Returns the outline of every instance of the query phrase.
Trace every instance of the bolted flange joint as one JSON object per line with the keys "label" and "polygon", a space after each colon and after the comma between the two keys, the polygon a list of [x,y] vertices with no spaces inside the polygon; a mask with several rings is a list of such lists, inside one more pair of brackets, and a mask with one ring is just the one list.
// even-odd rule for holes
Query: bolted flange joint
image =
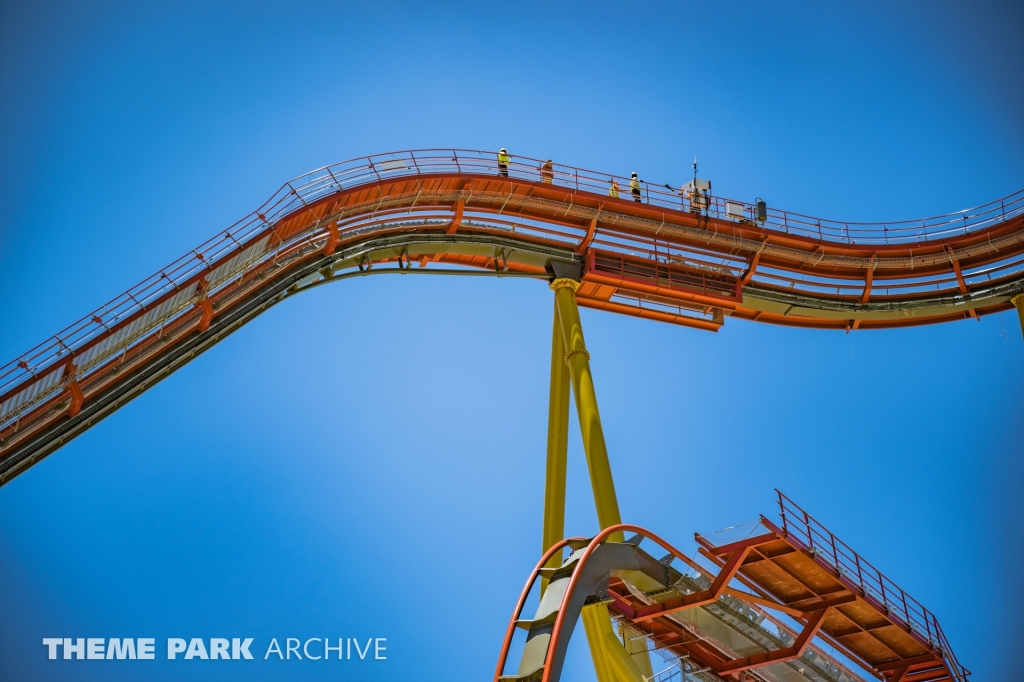
{"label": "bolted flange joint", "polygon": [[590,354],[587,350],[583,349],[576,349],[571,351],[565,355],[564,361],[567,366],[570,365],[570,361],[573,355],[582,354],[586,356],[587,361],[589,362],[591,358]]}
{"label": "bolted flange joint", "polygon": [[554,279],[549,286],[554,291],[564,288],[570,288],[573,292],[577,291],[582,282],[571,278],[562,277]]}

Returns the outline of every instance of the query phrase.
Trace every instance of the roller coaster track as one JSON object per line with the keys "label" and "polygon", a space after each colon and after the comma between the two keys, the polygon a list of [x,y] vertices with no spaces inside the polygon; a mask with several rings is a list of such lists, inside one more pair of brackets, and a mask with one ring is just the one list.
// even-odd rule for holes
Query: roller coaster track
{"label": "roller coaster track", "polygon": [[[610,526],[593,538],[571,538],[552,545],[533,570],[515,608],[499,656],[493,682],[558,682],[570,638],[581,615],[596,662],[606,660],[608,679],[665,682],[672,679],[715,682],[719,680],[857,682],[864,678],[845,665],[843,658],[861,667],[870,676],[886,682],[966,682],[970,674],[957,660],[936,617],[780,492],[781,526],[762,516],[759,525],[745,538],[719,546],[697,534],[700,555],[713,569],[694,560],[645,529],[625,524]],[[641,673],[637,653],[644,657],[657,652],[664,661],[660,673]],[[537,595],[533,618],[524,618],[528,597]],[[659,559],[640,547],[645,540],[662,555]],[[517,644],[519,663],[511,666],[513,644]],[[608,627],[609,617],[618,625],[618,636]],[[625,531],[634,535],[616,541]],[[563,560],[563,549],[573,550]]]}
{"label": "roller coaster track", "polygon": [[1011,308],[1024,290],[1024,191],[971,210],[914,221],[871,224],[828,221],[770,208],[760,216],[755,205],[712,196],[695,201],[682,192],[642,182],[639,200],[607,196],[612,180],[628,189],[627,179],[521,157],[499,170],[494,153],[462,150],[424,150],[367,157],[325,167],[288,182],[259,209],[117,298],[0,368],[0,486],[276,303],[315,286],[348,278],[384,274],[463,275],[537,278],[568,277],[581,281],[576,295],[579,305],[714,331],[729,318],[849,331],[962,320]]}

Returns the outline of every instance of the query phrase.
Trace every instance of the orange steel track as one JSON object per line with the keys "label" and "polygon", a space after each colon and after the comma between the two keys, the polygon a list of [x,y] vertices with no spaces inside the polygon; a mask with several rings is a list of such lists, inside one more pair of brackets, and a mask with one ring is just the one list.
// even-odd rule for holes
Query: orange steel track
{"label": "orange steel track", "polygon": [[[870,225],[830,221],[772,209],[759,221],[754,205],[713,197],[695,206],[685,193],[642,183],[639,202],[631,198],[627,179],[556,164],[546,171],[540,161],[517,156],[502,175],[493,153],[461,150],[427,150],[366,157],[320,169],[287,183],[258,210],[70,327],[0,368],[0,486],[275,303],[308,288],[334,280],[378,274],[458,274],[549,279],[555,274],[581,279],[577,300],[583,306],[714,331],[729,317],[799,326],[846,330],[908,326],[977,317],[1011,308],[1011,298],[1024,291],[1024,190],[976,209],[919,220]],[[622,189],[621,199],[606,195],[613,178]]]}
{"label": "orange steel track", "polygon": [[[494,682],[558,682],[566,650],[581,604],[605,601],[612,616],[626,627],[627,639],[645,638],[653,648],[684,658],[691,668],[724,680],[803,679],[803,669],[825,661],[838,674],[839,661],[825,652],[830,647],[882,682],[915,682],[966,681],[971,673],[959,663],[936,617],[781,493],[782,527],[761,516],[764,533],[718,547],[696,533],[700,553],[718,572],[694,561],[650,531],[626,523],[606,528],[593,538],[571,538],[551,547],[528,578],[507,628],[494,677]],[[549,637],[541,670],[512,672],[508,654],[518,630]],[[685,616],[708,606],[718,611],[718,618],[742,623],[748,637],[749,654],[737,654],[699,618]],[[637,552],[623,563],[605,562],[605,575],[587,575],[585,565],[615,532],[636,533],[627,542]],[[522,612],[543,570],[550,580],[569,580],[551,614],[542,603],[534,621]],[[765,619],[789,633],[789,646],[760,639],[749,625]],[[641,571],[667,588],[647,593],[626,583]],[[642,537],[669,554],[660,560],[638,549]],[[557,569],[547,568],[549,557],[561,555],[566,545],[575,551]],[[800,678],[778,666],[788,662],[799,663]],[[768,668],[772,674],[766,678],[742,674]],[[705,578],[703,583],[682,581],[684,573]],[[772,613],[792,617],[791,625],[784,625]],[[862,679],[858,674],[844,674],[839,679]],[[742,622],[744,612],[757,620]],[[683,573],[671,567],[677,561]],[[805,659],[808,647],[816,651]]]}

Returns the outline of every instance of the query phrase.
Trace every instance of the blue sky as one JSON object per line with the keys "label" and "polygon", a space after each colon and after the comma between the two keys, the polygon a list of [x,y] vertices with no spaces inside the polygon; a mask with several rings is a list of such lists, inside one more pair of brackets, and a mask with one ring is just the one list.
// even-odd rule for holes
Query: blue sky
{"label": "blue sky", "polygon": [[[440,146],[497,149],[662,182],[683,182],[695,154],[718,194],[846,221],[912,218],[966,208],[1024,188],[1024,9],[1017,3],[745,3],[585,4],[81,3],[0,4],[0,357],[12,358],[245,215],[290,177],[328,163],[377,152]],[[551,296],[546,286],[526,280],[373,277],[318,288],[264,315],[0,491],[0,678],[15,680],[327,679],[484,678],[491,675],[508,617],[540,545]],[[693,535],[775,513],[773,487],[780,487],[938,615],[961,660],[982,679],[1008,679],[1013,662],[1005,653],[1024,633],[1010,611],[1024,607],[1020,582],[1024,342],[1012,312],[938,327],[843,334],[729,321],[718,335],[585,310],[583,318],[623,516],[689,549]],[[388,637],[387,662],[48,662],[42,637],[235,637],[254,637],[258,660],[271,637]],[[588,535],[597,529],[581,445],[575,429],[570,440],[568,533]],[[587,652],[575,646],[564,679],[593,679]]]}

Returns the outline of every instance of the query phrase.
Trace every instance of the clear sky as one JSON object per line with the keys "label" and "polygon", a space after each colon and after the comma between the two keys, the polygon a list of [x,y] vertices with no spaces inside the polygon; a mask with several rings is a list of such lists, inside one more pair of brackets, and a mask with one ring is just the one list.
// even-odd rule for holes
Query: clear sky
{"label": "clear sky", "polygon": [[[7,2],[0,3],[0,356],[5,362],[114,296],[254,209],[286,179],[325,164],[371,153],[437,146],[496,149],[662,182],[685,182],[695,154],[717,193],[832,219],[863,220],[912,218],[967,208],[1024,188],[1024,7],[1019,2],[502,4]],[[312,680],[488,679],[516,597],[540,550],[551,292],[533,280],[374,278],[324,286],[275,308],[0,490],[0,680]],[[1021,636],[1024,463],[1024,344],[1013,312],[928,328],[843,334],[730,321],[715,334],[585,310],[583,319],[623,517],[690,549],[693,531],[708,532],[775,512],[773,487],[780,487],[938,615],[960,659],[982,679],[1011,679]],[[166,637],[253,637],[258,660],[272,637],[387,637],[387,661],[208,663],[159,660]],[[155,637],[159,659],[151,662],[47,661],[42,637]],[[578,431],[571,435],[567,532],[587,536],[597,529]],[[575,646],[564,680],[593,679],[587,652]]]}

